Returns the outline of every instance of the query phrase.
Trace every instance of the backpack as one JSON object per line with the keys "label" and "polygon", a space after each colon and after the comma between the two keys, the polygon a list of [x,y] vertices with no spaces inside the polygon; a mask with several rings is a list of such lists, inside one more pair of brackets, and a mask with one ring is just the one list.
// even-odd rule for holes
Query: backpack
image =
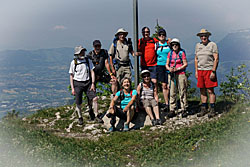
{"label": "backpack", "polygon": [[[118,53],[118,59],[116,58],[113,59],[113,63],[115,66],[116,71],[119,69],[120,65],[121,60],[120,62],[121,57],[120,57]],[[125,37],[125,45],[128,45],[128,50],[130,53],[133,49],[131,39],[132,38],[128,38],[128,41]],[[117,47],[118,36],[117,38],[116,36],[113,40],[114,52],[114,56],[116,55]],[[128,63],[131,67],[133,70],[133,68],[130,58]]]}
{"label": "backpack", "polygon": [[[161,52],[163,49],[163,47],[169,47],[168,42],[166,46],[159,46],[159,41],[155,43],[155,50],[157,53],[158,48],[161,47]],[[167,41],[166,40],[166,42],[167,42]]]}
{"label": "backpack", "polygon": [[[141,81],[140,86],[141,86],[140,93],[140,98],[142,95],[143,87],[143,83]],[[154,83],[151,81],[150,82],[153,88],[153,92],[155,88],[155,87]],[[154,92],[153,95],[154,97]]]}
{"label": "backpack", "polygon": [[[179,58],[180,59],[182,64],[183,64],[182,55],[183,52],[186,56],[185,50],[183,49],[181,49],[178,54]],[[169,67],[172,59],[173,50],[171,50],[170,52],[170,56]],[[176,55],[175,61],[175,65],[174,66],[176,65],[176,60],[178,59]],[[185,72],[187,70],[185,69],[181,70]]]}
{"label": "backpack", "polygon": [[[120,108],[121,106],[121,101],[125,99],[125,95],[123,89],[121,89],[120,92],[119,100],[120,104]],[[133,90],[131,90],[130,93],[131,98],[132,98],[132,94]]]}
{"label": "backpack", "polygon": [[[86,62],[77,63],[77,58],[74,58],[74,65],[75,63],[74,71],[77,72],[76,69],[77,65],[79,65],[85,63],[87,64],[88,68],[87,73],[91,71],[90,70],[89,62],[88,58],[84,57],[86,58],[84,58]],[[90,81],[91,79],[91,72],[89,75]]]}
{"label": "backpack", "polygon": [[[145,43],[147,43],[142,39],[143,38],[139,39],[139,42],[140,48],[142,44]],[[149,38],[153,40],[153,42],[146,42],[149,43],[154,43],[155,44],[156,43],[154,39],[155,38]]]}
{"label": "backpack", "polygon": [[[128,38],[128,41],[125,37],[125,45],[128,45],[129,49],[129,52],[133,50],[132,45],[131,38]],[[114,52],[114,57],[116,55],[117,47],[118,36],[117,38],[116,36],[113,40]],[[121,59],[121,58],[118,54],[118,58]]]}
{"label": "backpack", "polygon": [[99,54],[100,55],[97,55],[93,52],[95,51],[91,51],[88,55],[89,59],[91,59],[93,63],[93,64],[95,67],[94,71],[96,72],[94,73],[102,73],[105,68],[105,55],[109,55],[108,54],[107,50],[103,49],[102,48]]}

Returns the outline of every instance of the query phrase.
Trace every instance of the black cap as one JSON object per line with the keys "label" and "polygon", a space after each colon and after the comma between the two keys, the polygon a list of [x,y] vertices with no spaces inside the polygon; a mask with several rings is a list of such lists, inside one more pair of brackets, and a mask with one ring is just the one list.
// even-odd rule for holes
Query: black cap
{"label": "black cap", "polygon": [[163,34],[167,35],[166,34],[166,31],[163,29],[159,29],[158,34],[158,35]]}
{"label": "black cap", "polygon": [[97,45],[101,45],[101,42],[98,40],[94,40],[93,42],[93,46]]}

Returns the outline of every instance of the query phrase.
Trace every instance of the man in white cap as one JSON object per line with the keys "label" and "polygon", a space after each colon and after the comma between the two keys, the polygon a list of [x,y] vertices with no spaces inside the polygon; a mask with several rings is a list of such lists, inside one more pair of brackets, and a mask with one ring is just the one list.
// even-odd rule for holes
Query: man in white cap
{"label": "man in white cap", "polygon": [[[95,115],[92,109],[92,102],[97,102],[96,98],[97,99],[95,91],[95,75],[94,70],[93,72],[94,67],[92,63],[85,55],[85,53],[86,49],[81,46],[77,46],[76,48],[75,46],[75,51],[74,55],[75,57],[73,61],[71,62],[69,71],[70,77],[70,83],[72,91],[72,94],[75,95],[76,111],[78,115],[79,121],[79,125],[83,124],[82,111],[81,109],[83,91],[87,96],[89,109],[89,112],[91,120],[95,120]],[[97,115],[97,111],[95,111],[96,113]]]}
{"label": "man in white cap", "polygon": [[[201,29],[199,33],[197,33],[197,36],[199,36],[201,40],[201,42],[196,44],[195,51],[195,76],[197,80],[197,87],[200,88],[202,106],[201,104],[201,112],[196,115],[199,117],[203,116],[209,112],[208,117],[210,118],[215,116],[216,115],[215,106],[216,96],[214,90],[214,88],[218,86],[218,84],[216,74],[217,67],[219,62],[219,58],[218,49],[217,45],[209,40],[209,36],[212,34],[205,29]],[[208,106],[207,99],[208,101],[207,92],[209,96],[210,108],[208,112]]]}
{"label": "man in white cap", "polygon": [[[129,53],[133,55],[134,57],[134,54],[131,40],[130,37],[127,41],[126,37],[128,34],[128,33],[125,29],[121,28],[116,32],[115,37],[115,38],[112,43],[108,52],[110,56],[110,63],[112,70],[111,76],[116,76],[117,79],[120,84],[121,82],[121,80],[125,77],[131,78],[132,75],[130,65],[131,67],[131,62],[129,57]],[[116,89],[113,93],[114,96],[118,88],[116,88]]]}

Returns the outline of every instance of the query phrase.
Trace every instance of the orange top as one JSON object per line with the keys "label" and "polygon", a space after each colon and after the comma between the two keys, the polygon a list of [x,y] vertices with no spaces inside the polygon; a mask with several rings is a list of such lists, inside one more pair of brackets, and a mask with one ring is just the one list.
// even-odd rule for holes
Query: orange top
{"label": "orange top", "polygon": [[142,54],[142,55],[140,59],[141,59],[141,66],[156,66],[157,64],[157,58],[155,50],[155,43],[159,41],[155,38],[151,38],[148,40],[143,39],[145,38],[141,38],[140,40],[139,38],[138,45],[138,51],[143,53]]}

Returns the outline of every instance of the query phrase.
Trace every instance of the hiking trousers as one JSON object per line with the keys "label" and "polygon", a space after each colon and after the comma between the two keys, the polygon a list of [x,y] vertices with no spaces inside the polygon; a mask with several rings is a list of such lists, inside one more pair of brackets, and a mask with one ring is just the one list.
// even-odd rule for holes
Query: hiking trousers
{"label": "hiking trousers", "polygon": [[188,108],[187,95],[187,78],[185,74],[181,74],[177,75],[176,74],[174,75],[169,75],[170,87],[170,111],[174,111],[178,109],[177,106],[177,89],[178,91],[180,100],[181,110],[184,111]]}
{"label": "hiking trousers", "polygon": [[130,65],[126,66],[120,66],[117,72],[117,78],[119,83],[121,84],[121,80],[125,77],[127,77],[131,79],[132,73],[131,72]]}

